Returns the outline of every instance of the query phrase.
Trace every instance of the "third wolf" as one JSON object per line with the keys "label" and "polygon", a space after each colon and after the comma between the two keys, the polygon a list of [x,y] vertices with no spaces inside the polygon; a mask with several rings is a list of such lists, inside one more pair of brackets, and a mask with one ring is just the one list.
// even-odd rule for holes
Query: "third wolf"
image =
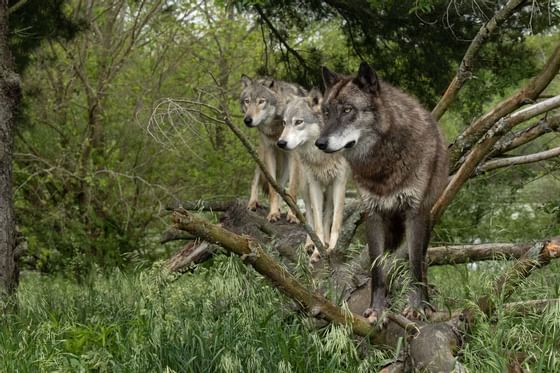
{"label": "third wolf", "polygon": [[341,76],[323,67],[323,77],[326,87],[322,109],[325,127],[315,145],[325,152],[341,151],[349,163],[364,203],[368,217],[366,222],[367,238],[372,265],[371,302],[365,313],[371,323],[383,320],[386,303],[386,280],[383,267],[379,260],[385,250],[394,251],[405,238],[407,242],[410,266],[415,284],[409,296],[409,304],[402,313],[409,318],[424,316],[431,308],[428,297],[425,260],[432,227],[430,211],[446,184],[448,172],[448,157],[444,140],[436,122],[430,113],[424,109],[416,99],[379,79],[374,70],[363,61],[356,76]]}
{"label": "third wolf", "polygon": [[[295,84],[267,78],[252,79],[243,74],[241,79],[242,87],[240,98],[241,108],[244,115],[244,122],[247,127],[259,129],[259,154],[271,176],[280,182],[281,187],[288,180],[288,194],[296,199],[297,186],[298,166],[297,162],[291,154],[282,151],[275,145],[283,129],[282,125],[283,115],[289,98],[295,96],[304,96],[308,93],[301,87]],[[268,220],[275,221],[280,218],[280,198],[270,184],[268,188],[269,200],[269,209]],[[263,178],[257,165],[251,188],[251,193],[248,208],[255,209],[258,203],[258,190]],[[293,222],[298,221],[290,210],[287,217],[288,221]]]}

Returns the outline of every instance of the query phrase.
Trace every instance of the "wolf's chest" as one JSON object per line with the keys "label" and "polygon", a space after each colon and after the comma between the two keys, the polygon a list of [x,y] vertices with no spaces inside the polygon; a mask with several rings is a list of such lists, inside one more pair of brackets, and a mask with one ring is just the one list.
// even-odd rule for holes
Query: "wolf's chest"
{"label": "wolf's chest", "polygon": [[419,206],[421,201],[421,192],[414,188],[404,188],[393,191],[384,195],[378,195],[363,187],[358,185],[359,190],[364,206],[367,211],[386,212],[393,212],[413,209]]}

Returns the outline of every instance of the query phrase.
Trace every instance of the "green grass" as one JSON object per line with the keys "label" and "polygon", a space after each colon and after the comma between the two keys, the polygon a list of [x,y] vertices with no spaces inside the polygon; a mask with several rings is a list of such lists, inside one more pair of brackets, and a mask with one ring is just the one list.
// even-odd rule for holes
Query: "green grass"
{"label": "green grass", "polygon": [[[107,275],[92,274],[79,284],[64,278],[25,273],[18,292],[19,313],[0,316],[0,372],[299,372],[356,372],[377,371],[393,354],[370,348],[363,341],[353,338],[344,327],[330,326],[318,331],[311,321],[294,313],[288,306],[289,302],[274,288],[235,258],[219,257],[209,264],[177,278],[165,278],[157,268],[130,274],[114,271]],[[511,354],[522,351],[527,357],[525,364],[533,372],[560,371],[560,309],[551,309],[543,315],[511,316],[500,314],[493,320],[478,319],[465,343],[461,359],[472,372],[502,372]],[[465,266],[432,268],[430,275],[439,292],[436,300],[440,308],[469,305],[484,292],[499,273],[498,266],[484,263],[474,272]],[[555,262],[532,277],[520,289],[515,298],[524,299],[558,296],[559,266]]]}

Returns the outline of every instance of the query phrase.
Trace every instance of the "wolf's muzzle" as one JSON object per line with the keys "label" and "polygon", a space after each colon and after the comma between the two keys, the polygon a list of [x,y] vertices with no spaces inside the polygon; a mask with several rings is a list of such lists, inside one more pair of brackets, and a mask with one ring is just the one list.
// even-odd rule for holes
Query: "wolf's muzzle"
{"label": "wolf's muzzle", "polygon": [[326,150],[328,145],[328,138],[326,137],[320,137],[320,138],[316,140],[315,145],[321,150]]}
{"label": "wolf's muzzle", "polygon": [[252,120],[253,122],[252,118],[247,116],[248,117],[244,117],[244,123],[247,124],[245,125],[250,127],[252,124]]}
{"label": "wolf's muzzle", "polygon": [[277,142],[277,146],[283,149],[285,149],[287,145],[287,141],[283,140],[278,140]]}

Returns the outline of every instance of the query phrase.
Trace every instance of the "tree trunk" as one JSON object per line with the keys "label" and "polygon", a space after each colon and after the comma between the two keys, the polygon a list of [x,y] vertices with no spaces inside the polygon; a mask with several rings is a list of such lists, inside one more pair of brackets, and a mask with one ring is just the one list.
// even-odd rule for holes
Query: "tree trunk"
{"label": "tree trunk", "polygon": [[12,58],[8,43],[8,0],[0,0],[0,299],[4,296],[14,292],[18,282],[18,271],[14,255],[16,243],[16,234],[12,194],[12,163],[15,120],[15,112],[20,96],[20,81],[18,75],[14,72]]}

